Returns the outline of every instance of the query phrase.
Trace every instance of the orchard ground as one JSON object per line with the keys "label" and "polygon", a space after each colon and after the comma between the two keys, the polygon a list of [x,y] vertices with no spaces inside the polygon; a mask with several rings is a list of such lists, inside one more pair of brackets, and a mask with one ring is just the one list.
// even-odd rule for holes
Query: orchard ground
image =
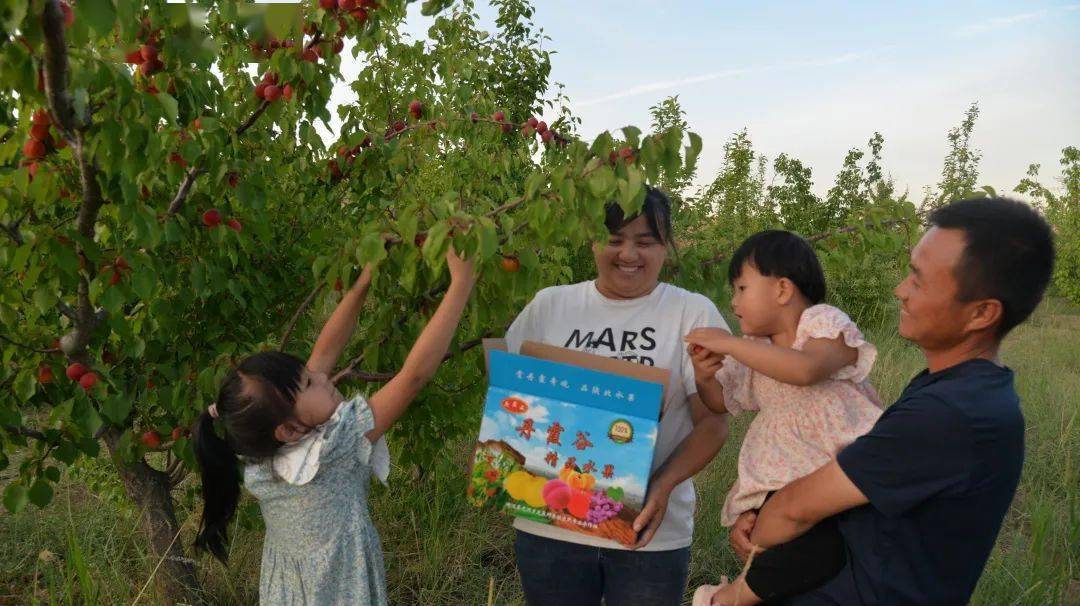
{"label": "orchard ground", "polygon": [[[1080,604],[1080,418],[1080,360],[1074,338],[1080,331],[1080,308],[1052,298],[1009,338],[1002,357],[1015,370],[1027,422],[1027,456],[1020,488],[972,603],[994,605]],[[57,496],[46,509],[26,508],[14,516],[0,509],[0,604],[154,603],[153,585],[147,583],[158,563],[148,551],[131,505],[127,503],[104,454],[99,459],[80,462],[57,488]],[[405,469],[395,469],[390,488],[376,488],[371,506],[384,543],[392,604],[520,604],[522,599],[512,554],[510,525],[503,517],[471,510],[464,498],[466,456],[472,438],[457,443],[439,465],[416,482]],[[719,522],[719,506],[733,478],[737,448],[750,418],[737,418],[730,442],[698,479],[699,505],[687,600],[694,587],[739,569]],[[228,570],[207,556],[199,556],[198,572],[211,602],[226,605],[256,602],[262,536],[255,516],[250,528],[237,527],[233,532]],[[866,331],[882,352],[872,378],[885,400],[891,402],[922,364],[918,350],[896,337],[893,326]],[[183,541],[190,546],[198,512],[182,508]],[[190,474],[179,490],[191,489],[198,478]],[[13,465],[0,474],[0,482],[7,480],[17,466]]]}

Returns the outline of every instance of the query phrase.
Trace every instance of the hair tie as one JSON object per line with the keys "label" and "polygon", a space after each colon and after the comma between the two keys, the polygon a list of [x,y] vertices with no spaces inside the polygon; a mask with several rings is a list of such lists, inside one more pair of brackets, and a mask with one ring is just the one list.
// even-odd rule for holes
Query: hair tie
{"label": "hair tie", "polygon": [[212,418],[216,419],[219,418],[219,415],[216,402],[208,407],[208,412]]}

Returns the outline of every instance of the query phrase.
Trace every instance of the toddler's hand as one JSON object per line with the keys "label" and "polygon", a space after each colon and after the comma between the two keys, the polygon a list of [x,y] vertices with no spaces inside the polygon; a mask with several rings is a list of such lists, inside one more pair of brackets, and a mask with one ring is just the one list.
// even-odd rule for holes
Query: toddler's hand
{"label": "toddler's hand", "polygon": [[726,346],[732,339],[736,339],[728,331],[721,328],[695,328],[683,338],[692,346],[697,346],[718,354],[724,354],[728,353]]}
{"label": "toddler's hand", "polygon": [[691,344],[687,347],[693,366],[696,383],[705,383],[715,379],[715,374],[722,368],[725,357],[723,354],[714,353],[698,345]]}
{"label": "toddler's hand", "polygon": [[739,515],[729,534],[729,542],[739,558],[745,561],[754,547],[750,539],[751,534],[756,522],[757,514],[757,510],[749,510]]}

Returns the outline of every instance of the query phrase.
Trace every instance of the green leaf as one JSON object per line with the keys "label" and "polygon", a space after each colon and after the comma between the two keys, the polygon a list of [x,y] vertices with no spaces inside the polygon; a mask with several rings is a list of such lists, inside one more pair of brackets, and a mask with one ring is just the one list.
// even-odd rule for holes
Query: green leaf
{"label": "green leaf", "polygon": [[316,258],[312,265],[312,275],[317,279],[321,278],[322,272],[330,262],[330,258],[326,256],[321,256]]}
{"label": "green leaf", "polygon": [[576,188],[572,179],[565,179],[561,185],[561,190],[562,204],[569,205],[573,204],[576,196]]}
{"label": "green leaf", "polygon": [[691,144],[686,148],[685,155],[685,168],[686,172],[691,172],[696,165],[697,159],[702,149],[702,138],[697,134],[689,131],[688,135]]}
{"label": "green leaf", "polygon": [[132,281],[132,287],[137,295],[144,301],[148,301],[152,298],[155,286],[157,282],[155,272],[150,268],[142,268],[135,271]]}
{"label": "green leaf", "polygon": [[24,17],[29,3],[21,0],[3,0],[0,4],[0,31],[7,33],[13,33]]}
{"label": "green leaf", "polygon": [[620,205],[627,214],[637,210],[638,204],[635,204],[639,197],[643,198],[644,195],[642,173],[633,165],[627,167],[628,177],[627,181],[619,182],[620,198]]}
{"label": "green leaf", "polygon": [[36,289],[33,295],[33,303],[42,313],[46,313],[55,306],[55,296],[46,285]]}
{"label": "green leaf", "polygon": [[610,167],[602,166],[592,172],[588,178],[588,187],[593,196],[597,198],[606,198],[611,192],[615,184],[615,176]]}
{"label": "green leaf", "polygon": [[105,36],[112,31],[116,18],[115,8],[111,0],[80,0],[75,5],[76,19],[84,22],[101,37]]}
{"label": "green leaf", "polygon": [[91,403],[87,403],[72,411],[72,419],[86,437],[94,435],[103,423],[102,419]]}
{"label": "green leaf", "polygon": [[155,96],[165,110],[166,116],[171,123],[175,124],[178,120],[178,104],[177,100],[167,93],[163,92],[159,92]]}
{"label": "green leaf", "polygon": [[227,287],[230,292],[237,300],[241,305],[246,305],[246,301],[243,295],[243,290],[240,284],[237,280],[228,280]]}
{"label": "green leaf", "polygon": [[46,479],[38,478],[31,487],[28,493],[29,501],[40,508],[44,508],[51,500],[53,496],[53,489]]}
{"label": "green leaf", "polygon": [[69,441],[62,441],[53,452],[54,458],[69,465],[74,462],[78,454],[74,444]]}
{"label": "green leaf", "polygon": [[106,399],[102,406],[102,412],[108,420],[114,424],[122,424],[130,412],[132,407],[132,402],[130,398],[125,395],[119,394],[113,394]]}
{"label": "green leaf", "polygon": [[28,492],[25,486],[16,482],[12,482],[5,490],[4,495],[4,506],[12,513],[16,513],[22,509],[26,504],[28,500]]}
{"label": "green leaf", "polygon": [[439,258],[444,252],[444,246],[449,230],[449,225],[445,222],[440,221],[431,227],[428,231],[428,236],[423,246],[422,251],[424,257],[430,266],[434,267],[438,265]]}
{"label": "green leaf", "polygon": [[408,207],[399,216],[396,227],[398,232],[401,236],[406,244],[413,243],[418,229],[418,218],[413,207]]}
{"label": "green leaf", "polygon": [[114,315],[119,313],[124,302],[124,298],[118,286],[110,286],[105,288],[98,302],[107,310]]}
{"label": "green leaf", "polygon": [[525,184],[525,199],[530,200],[534,198],[539,188],[545,181],[545,175],[541,172],[535,172],[528,177]]}
{"label": "green leaf", "polygon": [[482,216],[479,220],[480,225],[478,230],[479,244],[478,251],[481,259],[486,259],[494,255],[498,247],[498,238],[497,227],[492,219]]}
{"label": "green leaf", "polygon": [[376,232],[367,234],[362,238],[357,255],[357,260],[361,266],[371,263],[377,263],[385,258],[387,254],[385,246],[385,242],[381,234]]}
{"label": "green leaf", "polygon": [[26,402],[33,396],[37,388],[37,382],[32,371],[28,370],[18,375],[13,386],[15,394],[21,401]]}

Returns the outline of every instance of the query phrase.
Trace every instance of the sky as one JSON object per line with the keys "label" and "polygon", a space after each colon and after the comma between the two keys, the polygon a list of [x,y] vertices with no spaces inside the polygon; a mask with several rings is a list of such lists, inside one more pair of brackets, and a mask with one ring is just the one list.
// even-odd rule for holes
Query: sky
{"label": "sky", "polygon": [[[1080,141],[1080,1],[859,2],[855,1],[773,2],[590,0],[536,0],[534,20],[548,38],[544,47],[553,51],[551,81],[563,83],[571,111],[583,121],[579,133],[586,138],[630,124],[648,127],[650,107],[669,95],[678,95],[689,124],[705,141],[696,182],[709,183],[723,164],[723,142],[745,127],[757,151],[771,159],[784,152],[812,168],[817,193],[823,193],[832,185],[847,149],[864,146],[876,130],[884,135],[883,163],[901,191],[906,187],[919,199],[923,188],[939,181],[948,130],[960,123],[969,104],[978,101],[980,112],[971,144],[982,152],[979,182],[1010,192],[1032,163],[1040,163],[1046,185],[1058,178],[1061,150]],[[412,4],[406,30],[421,38],[431,21],[420,15],[419,2]],[[482,23],[493,24],[494,9],[478,0]],[[356,74],[360,68],[346,48],[344,74]],[[352,94],[342,82],[332,100],[346,103]]]}

